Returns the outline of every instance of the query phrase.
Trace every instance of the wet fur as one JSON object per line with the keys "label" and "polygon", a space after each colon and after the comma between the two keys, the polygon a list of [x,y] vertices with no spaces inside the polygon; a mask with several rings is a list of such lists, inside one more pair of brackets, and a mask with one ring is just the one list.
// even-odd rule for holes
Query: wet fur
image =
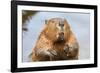
{"label": "wet fur", "polygon": [[[67,21],[64,19],[64,40],[62,41],[58,41],[56,37],[58,33],[59,32],[60,32],[56,27],[56,22],[51,22],[56,19],[57,21],[57,18],[55,18],[50,20],[49,20],[40,34],[38,39],[36,43],[36,45],[33,49],[32,56],[32,60],[35,61],[49,61],[64,60],[71,60],[78,59],[78,56],[79,46],[74,34],[73,34],[69,25]],[[59,22],[59,19],[58,20]]]}

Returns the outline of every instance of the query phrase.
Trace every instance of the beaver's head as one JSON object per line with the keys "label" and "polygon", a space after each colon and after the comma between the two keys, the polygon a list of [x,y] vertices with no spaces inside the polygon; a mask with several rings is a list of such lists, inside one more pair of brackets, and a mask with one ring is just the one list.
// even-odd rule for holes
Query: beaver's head
{"label": "beaver's head", "polygon": [[51,18],[53,19],[46,20],[46,31],[45,29],[46,32],[45,33],[48,38],[54,42],[61,41],[63,41],[69,36],[70,28],[68,23],[65,19],[61,18]]}

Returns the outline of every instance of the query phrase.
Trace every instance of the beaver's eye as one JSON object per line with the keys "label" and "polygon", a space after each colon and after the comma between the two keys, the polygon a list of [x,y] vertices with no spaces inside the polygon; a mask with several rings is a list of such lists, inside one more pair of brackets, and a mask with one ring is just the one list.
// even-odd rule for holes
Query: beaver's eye
{"label": "beaver's eye", "polygon": [[63,27],[65,25],[63,24],[59,24],[59,26]]}
{"label": "beaver's eye", "polygon": [[60,26],[61,26],[60,22],[59,25]]}

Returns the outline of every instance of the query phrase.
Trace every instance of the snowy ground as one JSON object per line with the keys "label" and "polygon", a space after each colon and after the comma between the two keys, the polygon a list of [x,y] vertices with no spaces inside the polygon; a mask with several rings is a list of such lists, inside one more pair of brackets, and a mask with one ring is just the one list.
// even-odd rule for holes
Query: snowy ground
{"label": "snowy ground", "polygon": [[44,24],[46,19],[55,18],[53,17],[58,17],[65,18],[69,23],[74,33],[75,34],[80,46],[79,55],[79,59],[89,59],[90,57],[90,14],[82,13],[65,13],[49,12],[40,12],[36,13],[33,17],[32,15],[32,19],[31,19],[25,24],[29,24],[26,26],[24,26],[28,28],[28,31],[23,31],[23,49],[22,47],[23,52],[22,54],[23,58],[23,62],[25,62],[29,61],[29,55],[32,51],[32,50],[34,47],[39,34]]}

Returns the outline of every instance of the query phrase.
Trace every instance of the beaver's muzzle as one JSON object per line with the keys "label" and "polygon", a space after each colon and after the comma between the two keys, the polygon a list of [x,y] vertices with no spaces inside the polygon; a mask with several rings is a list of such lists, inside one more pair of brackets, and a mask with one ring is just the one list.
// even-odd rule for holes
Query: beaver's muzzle
{"label": "beaver's muzzle", "polygon": [[59,32],[59,36],[58,39],[60,40],[64,40],[64,33],[62,31],[60,34]]}

